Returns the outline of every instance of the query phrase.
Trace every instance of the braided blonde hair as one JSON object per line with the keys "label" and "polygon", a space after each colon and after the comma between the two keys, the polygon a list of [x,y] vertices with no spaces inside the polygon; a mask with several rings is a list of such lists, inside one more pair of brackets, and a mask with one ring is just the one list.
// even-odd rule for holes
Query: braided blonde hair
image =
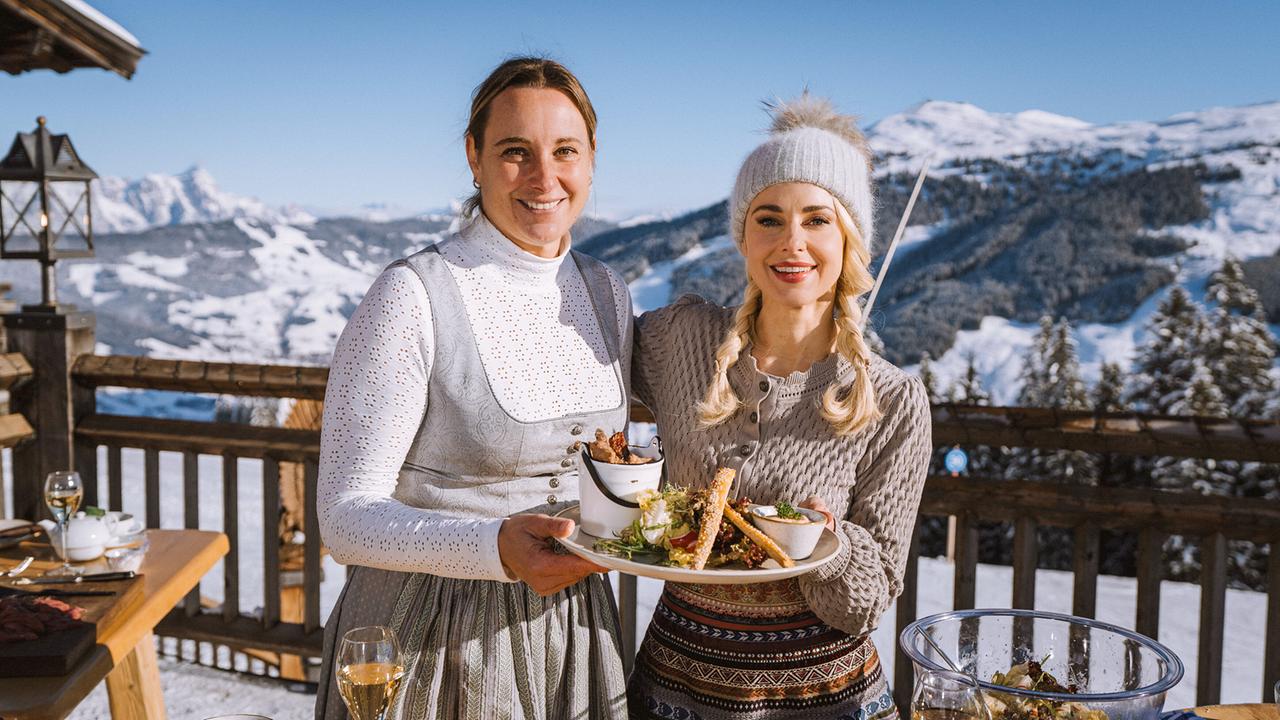
{"label": "braided blonde hair", "polygon": [[[834,207],[843,238],[842,268],[835,287],[835,351],[857,368],[853,384],[847,390],[834,383],[822,394],[821,414],[833,427],[837,436],[853,435],[882,416],[868,370],[871,353],[862,333],[862,314],[857,298],[871,289],[874,283],[869,271],[870,255],[855,222],[843,204],[836,200]],[[734,322],[716,352],[714,376],[705,397],[697,406],[700,428],[708,428],[726,421],[740,409],[742,402],[729,383],[728,371],[738,360],[744,347],[756,341],[755,323],[762,305],[762,293],[749,274],[743,301],[735,315]]]}

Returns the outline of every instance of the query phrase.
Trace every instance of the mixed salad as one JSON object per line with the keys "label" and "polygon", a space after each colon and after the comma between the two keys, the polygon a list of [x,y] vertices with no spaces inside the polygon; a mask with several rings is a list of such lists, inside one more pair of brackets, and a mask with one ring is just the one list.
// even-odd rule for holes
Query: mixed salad
{"label": "mixed salad", "polygon": [[[1004,693],[993,692],[985,694],[987,705],[993,720],[1108,720],[1107,714],[1101,710],[1091,709],[1080,703],[1027,698]],[[1064,685],[1053,676],[1044,670],[1040,662],[1030,661],[1012,666],[1006,673],[995,672],[991,682],[1005,687],[1044,692],[1075,694],[1080,691],[1075,683]]]}
{"label": "mixed salad", "polygon": [[[646,491],[636,499],[641,509],[641,518],[621,531],[618,538],[597,541],[594,546],[596,551],[631,559],[637,555],[652,558],[660,564],[685,568],[694,567],[697,548],[700,544],[703,513],[707,510],[710,495],[707,491],[671,487],[658,491]],[[740,561],[747,568],[757,567],[769,558],[764,549],[725,518],[719,522],[706,566],[712,567]],[[744,497],[727,501],[727,506],[741,513],[745,513],[750,501]]]}

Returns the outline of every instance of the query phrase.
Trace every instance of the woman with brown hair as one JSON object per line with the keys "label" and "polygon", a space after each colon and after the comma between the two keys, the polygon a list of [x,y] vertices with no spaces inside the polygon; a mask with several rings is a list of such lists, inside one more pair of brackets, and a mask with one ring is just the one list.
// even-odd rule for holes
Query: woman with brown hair
{"label": "woman with brown hair", "polygon": [[560,64],[541,58],[515,58],[502,64],[475,90],[465,148],[476,192],[466,205],[467,220],[456,235],[386,268],[370,289],[338,340],[325,399],[318,498],[322,537],[336,560],[355,567],[327,624],[316,718],[344,717],[334,678],[334,648],[346,629],[376,623],[393,627],[402,646],[406,669],[393,716],[404,718],[614,718],[626,713],[616,610],[599,566],[553,551],[554,539],[572,534],[573,522],[551,516],[578,497],[571,441],[596,427],[621,429],[627,423],[631,311],[626,285],[604,265],[570,249],[570,230],[586,205],[594,164],[596,115],[579,81]]}
{"label": "woman with brown hair", "polygon": [[808,97],[775,108],[773,135],[750,154],[740,170],[730,202],[730,231],[744,257],[748,281],[741,307],[727,309],[690,296],[638,319],[634,393],[652,409],[665,443],[667,471],[676,483],[705,486],[721,466],[736,468],[735,495],[764,503],[785,501],[823,512],[842,545],[835,560],[797,579],[746,585],[666,584],[638,656],[630,684],[629,709],[632,717],[752,720],[870,719],[894,717],[896,710],[869,634],[902,586],[904,565],[931,449],[929,405],[921,382],[871,352],[863,336],[860,297],[874,285],[868,269],[874,228],[871,153],[851,118],[837,114],[828,102]]}

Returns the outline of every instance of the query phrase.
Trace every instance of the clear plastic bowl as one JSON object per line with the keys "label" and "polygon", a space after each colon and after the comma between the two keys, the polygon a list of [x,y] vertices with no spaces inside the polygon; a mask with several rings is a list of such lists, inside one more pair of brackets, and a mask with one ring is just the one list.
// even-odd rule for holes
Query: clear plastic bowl
{"label": "clear plastic bowl", "polygon": [[[905,627],[898,640],[917,672],[950,669],[949,665],[929,643],[925,633],[959,669],[976,677],[985,694],[998,700],[1002,695],[1021,700],[1045,700],[1056,703],[1069,702],[1105,712],[1109,720],[1156,720],[1162,709],[1167,691],[1180,681],[1185,670],[1178,656],[1156,641],[1124,628],[1090,619],[1048,612],[1005,609],[978,609],[944,613],[922,618]],[[1007,673],[1012,666],[1029,661],[1041,662],[1042,669],[1064,685],[1076,685],[1077,694],[1041,692],[1005,687],[990,682],[996,672]],[[993,720],[1011,720],[1012,713],[1004,718],[993,712]]]}

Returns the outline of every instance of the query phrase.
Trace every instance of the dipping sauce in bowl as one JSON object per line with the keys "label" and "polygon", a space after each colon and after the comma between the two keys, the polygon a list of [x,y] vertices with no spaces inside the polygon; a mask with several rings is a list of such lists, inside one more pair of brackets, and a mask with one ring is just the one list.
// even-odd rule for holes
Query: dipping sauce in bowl
{"label": "dipping sauce in bowl", "polygon": [[778,503],[784,507],[781,514],[777,505],[753,505],[750,510],[750,520],[794,560],[801,560],[808,558],[813,552],[825,528],[826,518],[819,512],[805,508],[794,508],[784,503]]}

